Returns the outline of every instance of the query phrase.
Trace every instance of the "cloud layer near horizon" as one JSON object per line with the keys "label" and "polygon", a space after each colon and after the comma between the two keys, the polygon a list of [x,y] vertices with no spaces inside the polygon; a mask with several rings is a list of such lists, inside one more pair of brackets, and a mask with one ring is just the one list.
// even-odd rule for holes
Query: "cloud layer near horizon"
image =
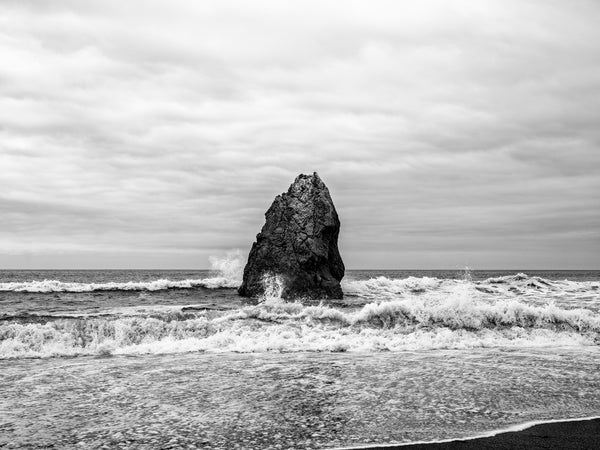
{"label": "cloud layer near horizon", "polygon": [[451,268],[469,265],[478,268],[600,268],[600,3],[589,1],[418,1],[327,1],[294,3],[275,1],[139,2],[71,2],[4,1],[0,7],[0,211],[0,267],[208,267],[208,257],[237,247],[246,252],[262,224],[264,212],[275,195],[285,190],[298,173],[318,171],[328,185],[342,221],[341,251],[348,267]]}

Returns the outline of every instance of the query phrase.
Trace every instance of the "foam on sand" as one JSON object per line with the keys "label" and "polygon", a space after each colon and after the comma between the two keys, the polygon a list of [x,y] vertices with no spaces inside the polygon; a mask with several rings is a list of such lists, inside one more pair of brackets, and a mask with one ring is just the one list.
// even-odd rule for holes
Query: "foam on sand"
{"label": "foam on sand", "polygon": [[[576,422],[586,422],[600,419],[600,416],[589,416],[580,418],[556,419],[533,421],[529,421],[521,424],[517,424],[509,427],[495,430],[489,432],[466,437],[444,439],[440,440],[424,441],[415,441],[403,443],[368,445],[361,445],[345,447],[338,447],[334,450],[351,450],[383,448],[389,448],[406,447],[418,445],[430,445],[452,443],[458,443],[464,441],[471,441],[495,437],[504,434],[509,433],[520,432],[536,426],[542,425],[557,424]],[[517,448],[513,446],[512,448]]]}

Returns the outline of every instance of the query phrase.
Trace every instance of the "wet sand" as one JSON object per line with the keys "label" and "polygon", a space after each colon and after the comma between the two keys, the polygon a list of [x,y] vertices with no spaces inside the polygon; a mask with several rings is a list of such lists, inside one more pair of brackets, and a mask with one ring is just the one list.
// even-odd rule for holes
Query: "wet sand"
{"label": "wet sand", "polygon": [[358,447],[358,448],[373,450],[377,449],[420,450],[443,450],[512,449],[538,449],[595,450],[600,449],[600,417],[595,419],[546,423],[535,425],[519,431],[508,431],[493,436],[462,440],[457,440],[442,442],[399,445]]}

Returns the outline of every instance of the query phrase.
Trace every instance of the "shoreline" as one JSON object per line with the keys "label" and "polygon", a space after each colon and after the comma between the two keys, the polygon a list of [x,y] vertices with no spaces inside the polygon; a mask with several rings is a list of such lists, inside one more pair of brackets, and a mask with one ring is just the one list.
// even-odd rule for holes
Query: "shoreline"
{"label": "shoreline", "polygon": [[535,449],[571,449],[576,450],[595,449],[599,448],[600,438],[600,415],[580,418],[564,419],[556,419],[541,421],[532,421],[493,431],[469,437],[457,438],[429,441],[421,441],[393,444],[372,444],[342,447],[337,447],[332,450],[429,450],[433,449],[440,450],[512,449],[528,448]]}

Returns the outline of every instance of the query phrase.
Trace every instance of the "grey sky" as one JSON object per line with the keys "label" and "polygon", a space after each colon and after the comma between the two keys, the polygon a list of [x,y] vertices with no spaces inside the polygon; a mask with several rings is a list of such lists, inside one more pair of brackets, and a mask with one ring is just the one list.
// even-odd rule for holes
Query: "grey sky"
{"label": "grey sky", "polygon": [[238,248],[246,254],[275,195],[285,191],[298,173],[318,171],[330,190],[342,222],[340,251],[349,268],[600,268],[600,1],[346,1],[115,1],[2,1],[0,7],[0,268],[184,268],[208,268],[208,257]]}

